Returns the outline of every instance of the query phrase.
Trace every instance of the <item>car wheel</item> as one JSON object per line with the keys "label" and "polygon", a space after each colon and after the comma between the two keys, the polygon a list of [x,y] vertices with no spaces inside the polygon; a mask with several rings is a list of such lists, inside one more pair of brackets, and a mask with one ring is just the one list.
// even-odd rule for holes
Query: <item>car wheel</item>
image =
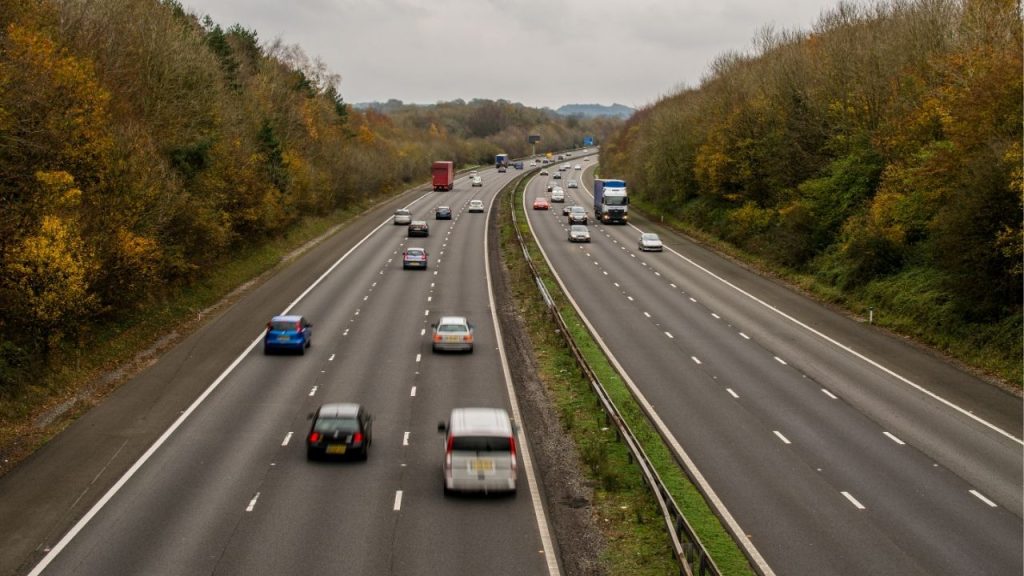
{"label": "car wheel", "polygon": [[318,460],[318,454],[314,451],[311,449],[307,449],[307,460],[310,461],[314,461]]}
{"label": "car wheel", "polygon": [[467,352],[467,353],[472,354],[473,352],[473,345],[471,344]]}
{"label": "car wheel", "polygon": [[368,460],[368,448],[365,447],[360,455],[359,460],[364,462]]}

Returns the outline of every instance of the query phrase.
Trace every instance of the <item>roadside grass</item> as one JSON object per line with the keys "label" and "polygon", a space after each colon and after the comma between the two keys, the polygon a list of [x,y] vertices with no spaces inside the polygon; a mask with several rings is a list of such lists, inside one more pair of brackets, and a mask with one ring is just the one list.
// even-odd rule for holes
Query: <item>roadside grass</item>
{"label": "roadside grass", "polygon": [[[605,562],[610,574],[679,573],[672,557],[665,526],[655,501],[643,480],[638,465],[629,462],[627,445],[618,441],[586,379],[582,375],[550,316],[519,248],[510,215],[501,218],[503,258],[510,275],[517,309],[526,320],[542,380],[559,411],[564,428],[573,436],[582,458],[589,468],[588,476],[595,484],[595,514],[607,541]],[[681,468],[563,294],[547,267],[530,234],[521,200],[526,180],[516,189],[515,209],[521,233],[527,242],[529,253],[574,339],[642,446],[675,500],[723,575],[753,575],[746,558]],[[508,212],[503,200],[503,215]]]}
{"label": "roadside grass", "polygon": [[1024,357],[1021,352],[1023,346],[1024,322],[1020,317],[1008,317],[997,323],[975,324],[965,322],[952,312],[943,295],[935,293],[940,280],[929,276],[932,272],[910,268],[895,276],[876,280],[855,290],[844,291],[813,275],[785,268],[713,236],[683,219],[669,213],[657,206],[639,199],[632,199],[631,206],[649,220],[679,231],[748,266],[765,275],[781,279],[820,301],[837,306],[853,317],[868,322],[869,309],[873,309],[873,323],[881,328],[910,337],[953,358],[969,368],[999,380],[1005,387],[1016,391],[1018,396],[1024,386]]}
{"label": "roadside grass", "polygon": [[119,311],[118,317],[107,324],[98,324],[74,346],[68,346],[52,351],[48,366],[33,370],[33,381],[0,397],[0,475],[5,473],[59,432],[148,362],[179,335],[186,335],[216,310],[216,306],[240,288],[286,261],[292,253],[340,224],[350,220],[372,205],[373,201],[366,201],[324,216],[307,218],[293,229],[261,245],[247,249],[220,264],[213,273],[192,285],[130,310]]}

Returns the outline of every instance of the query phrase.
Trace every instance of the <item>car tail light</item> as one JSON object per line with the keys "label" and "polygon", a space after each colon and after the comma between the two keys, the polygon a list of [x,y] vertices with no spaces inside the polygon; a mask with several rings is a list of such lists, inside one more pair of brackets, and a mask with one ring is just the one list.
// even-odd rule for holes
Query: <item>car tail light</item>
{"label": "car tail light", "polygon": [[516,444],[514,435],[509,437],[510,446],[511,462],[511,468],[514,473],[517,469],[516,452]]}
{"label": "car tail light", "polygon": [[470,343],[473,342],[473,337],[472,333],[467,335],[463,337],[464,342]]}
{"label": "car tail light", "polygon": [[451,469],[452,459],[452,452],[454,440],[454,436],[449,436],[446,448],[445,465],[446,469]]}
{"label": "car tail light", "polygon": [[355,432],[353,435],[352,440],[353,444],[361,444],[363,441],[363,433],[361,432]]}
{"label": "car tail light", "polygon": [[322,435],[318,432],[312,432],[309,434],[308,441],[309,443],[314,444],[318,443]]}
{"label": "car tail light", "polygon": [[442,341],[442,337],[439,333],[435,333],[433,336],[433,341],[436,342],[440,342]]}
{"label": "car tail light", "polygon": [[296,332],[300,333],[303,332],[303,327],[301,323],[302,322],[300,322],[296,324]]}

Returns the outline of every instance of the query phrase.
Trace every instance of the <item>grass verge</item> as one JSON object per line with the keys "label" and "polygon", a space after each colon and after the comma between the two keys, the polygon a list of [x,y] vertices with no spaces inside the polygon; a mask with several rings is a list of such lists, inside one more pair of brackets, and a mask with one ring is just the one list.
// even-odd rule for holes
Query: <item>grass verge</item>
{"label": "grass verge", "polygon": [[[546,308],[518,245],[513,224],[503,200],[501,224],[502,256],[510,275],[512,291],[530,334],[539,371],[538,377],[544,382],[559,413],[564,427],[573,438],[582,458],[589,468],[586,472],[595,486],[594,510],[607,542],[604,563],[610,574],[660,574],[679,573],[668,546],[668,536],[658,508],[635,463],[629,463],[627,446],[616,439],[614,430],[609,427],[587,380],[583,378]],[[521,199],[526,180],[516,190],[514,204],[521,233],[527,242],[529,252],[573,337],[625,419],[698,536],[724,575],[753,575],[746,559],[693,484],[682,471],[669,450],[634,400],[628,390],[559,288],[531,237]]]}

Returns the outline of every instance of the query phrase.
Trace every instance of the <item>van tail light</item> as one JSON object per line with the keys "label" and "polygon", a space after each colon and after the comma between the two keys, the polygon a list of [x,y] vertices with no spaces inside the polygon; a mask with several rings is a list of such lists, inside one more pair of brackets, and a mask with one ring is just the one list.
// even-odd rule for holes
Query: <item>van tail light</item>
{"label": "van tail light", "polygon": [[312,432],[309,434],[308,441],[309,443],[314,444],[318,443],[320,441],[321,435],[319,432]]}
{"label": "van tail light", "polygon": [[361,432],[355,432],[353,435],[352,440],[353,444],[361,444],[363,441],[363,433]]}
{"label": "van tail light", "polygon": [[515,436],[513,435],[509,437],[511,458],[511,468],[513,472],[516,472],[517,468],[516,451],[517,453],[516,445]]}
{"label": "van tail light", "polygon": [[449,470],[451,469],[452,461],[452,452],[454,440],[454,436],[449,436],[446,447],[445,468]]}

